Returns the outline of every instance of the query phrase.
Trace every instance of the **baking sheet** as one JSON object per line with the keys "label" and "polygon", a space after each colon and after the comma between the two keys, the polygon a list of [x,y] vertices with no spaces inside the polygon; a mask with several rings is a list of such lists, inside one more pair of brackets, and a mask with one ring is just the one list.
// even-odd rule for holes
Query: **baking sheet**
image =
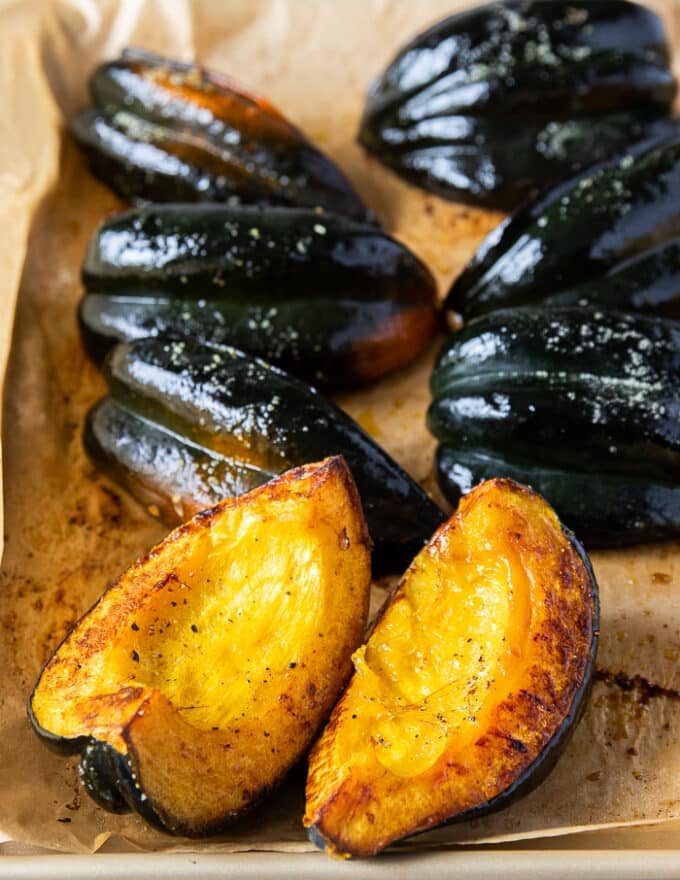
{"label": "baking sheet", "polygon": [[[29,731],[23,707],[41,664],[71,623],[124,567],[165,531],[121,491],[98,476],[81,451],[80,428],[85,410],[104,392],[102,379],[82,354],[74,309],[80,294],[78,274],[86,243],[97,223],[120,206],[114,197],[91,178],[69,137],[60,137],[60,120],[85,102],[85,77],[97,59],[110,56],[129,43],[187,58],[193,55],[271,98],[343,167],[387,228],[413,248],[435,272],[442,292],[499,216],[451,205],[407,187],[361,152],[353,141],[366,85],[405,39],[462,3],[449,0],[343,0],[233,0],[229,2],[82,2],[43,4],[26,1],[0,6],[0,172],[0,266],[3,270],[0,358],[6,356],[17,284],[23,269],[5,397],[3,435],[6,549],[0,579],[0,657],[7,674],[0,702],[0,829],[15,840],[64,851],[88,852],[114,840],[149,850],[189,849],[210,852],[272,849],[290,853],[311,849],[298,821],[302,811],[302,769],[263,810],[206,844],[173,839],[151,830],[138,818],[106,815],[81,794],[74,762],[50,755]],[[680,642],[680,545],[672,543],[634,551],[594,554],[602,601],[602,640],[593,700],[571,744],[550,779],[524,801],[496,815],[422,835],[408,844],[416,848],[561,834],[580,829],[665,821],[680,816],[680,682],[676,671]],[[432,492],[432,443],[423,422],[433,348],[409,369],[363,393],[340,399],[361,424]],[[680,36],[678,4],[657,2],[675,42]]]}

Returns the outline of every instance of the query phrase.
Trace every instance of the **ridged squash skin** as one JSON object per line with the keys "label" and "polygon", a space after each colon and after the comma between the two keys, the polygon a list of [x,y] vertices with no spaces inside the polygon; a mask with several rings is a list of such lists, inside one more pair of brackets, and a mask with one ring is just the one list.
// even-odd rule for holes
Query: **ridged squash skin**
{"label": "ridged squash skin", "polygon": [[362,637],[367,617],[370,585],[370,544],[355,485],[341,457],[293,470],[245,496],[220,502],[183,525],[123,574],[73,628],[46,664],[29,700],[29,721],[47,745],[82,754],[79,771],[86,790],[101,806],[118,813],[132,808],[153,824],[173,834],[197,837],[217,832],[262,799],[302,755],[340,692],[350,670],[350,655]]}
{"label": "ridged squash skin", "polygon": [[347,857],[372,856],[399,839],[453,820],[471,819],[510,803],[542,781],[562,752],[587,700],[597,647],[599,625],[597,587],[587,556],[574,536],[562,526],[551,508],[538,495],[506,478],[484,482],[463,498],[457,511],[414,559],[366,642],[353,656],[355,673],[310,756],[304,821],[312,841],[332,855]]}
{"label": "ridged squash skin", "polygon": [[115,343],[163,334],[234,346],[275,363],[316,384],[344,389],[367,383],[401,367],[416,357],[430,340],[437,321],[435,280],[422,262],[403,245],[372,226],[335,215],[322,216],[310,209],[233,207],[221,205],[155,205],[122,213],[106,221],[91,239],[82,272],[87,292],[78,312],[86,349],[99,362]]}
{"label": "ridged squash skin", "polygon": [[616,264],[603,275],[596,275],[570,289],[548,294],[539,298],[543,306],[589,306],[655,314],[676,319],[680,318],[680,237],[673,237],[662,243],[645,250]]}
{"label": "ridged squash skin", "polygon": [[527,305],[571,305],[583,302],[610,308],[677,313],[678,239],[680,235],[680,216],[676,210],[680,191],[680,137],[676,136],[661,143],[632,146],[623,158],[596,164],[560,184],[518,210],[489,234],[449,291],[444,307],[468,320],[498,309]]}
{"label": "ridged squash skin", "polygon": [[71,133],[84,151],[94,174],[128,201],[180,202],[216,202],[293,205],[325,210],[364,220],[373,218],[341,171],[266,99],[250,93],[232,79],[194,64],[188,64],[135,49],[126,49],[119,58],[95,68],[89,83],[94,108],[83,111],[71,121]]}
{"label": "ridged squash skin", "polygon": [[509,0],[481,4],[440,21],[405,45],[370,87],[359,132],[359,143],[406,180],[445,197],[506,211],[580,167],[625,151],[630,144],[668,135],[678,124],[665,118],[672,108],[676,85],[670,65],[670,48],[660,19],[647,7],[622,0]]}
{"label": "ridged squash skin", "polygon": [[423,545],[446,516],[418,485],[357,423],[312,387],[265,362],[228,347],[210,347],[197,342],[156,338],[118,346],[107,360],[105,372],[111,395],[95,406],[86,419],[84,443],[94,462],[167,523],[177,522],[224,497],[241,494],[292,467],[332,455],[343,455],[356,481],[374,548],[373,564],[378,573],[398,571]]}
{"label": "ridged squash skin", "polygon": [[477,483],[494,476],[510,476],[534,487],[554,506],[561,518],[589,546],[619,546],[672,537],[680,532],[680,323],[663,318],[580,307],[550,308],[527,307],[496,311],[470,322],[446,343],[433,370],[431,385],[433,399],[428,412],[428,425],[440,444],[435,462],[439,485],[452,503]]}

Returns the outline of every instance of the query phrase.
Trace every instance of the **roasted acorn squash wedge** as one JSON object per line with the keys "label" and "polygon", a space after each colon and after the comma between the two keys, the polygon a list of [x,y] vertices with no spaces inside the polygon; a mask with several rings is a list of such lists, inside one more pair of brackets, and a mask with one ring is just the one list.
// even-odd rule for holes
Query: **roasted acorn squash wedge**
{"label": "roasted acorn squash wedge", "polygon": [[408,363],[424,348],[435,330],[437,283],[422,262],[403,245],[372,226],[335,215],[321,216],[311,209],[234,207],[219,205],[154,205],[116,215],[101,226],[91,241],[82,273],[88,291],[78,312],[86,348],[99,361],[115,342],[167,334],[234,346],[275,363],[316,384],[347,388],[374,380]]}
{"label": "roasted acorn squash wedge", "polygon": [[469,322],[444,345],[431,377],[433,400],[428,411],[428,426],[440,442],[435,469],[441,489],[453,505],[473,484],[493,476],[510,476],[535,488],[553,505],[562,519],[589,547],[633,544],[680,535],[680,323],[655,316],[576,307],[551,308],[525,307],[499,310]]}
{"label": "roasted acorn squash wedge", "polygon": [[402,48],[369,90],[359,135],[361,144],[402,177],[442,196],[501,209],[512,207],[579,167],[623,151],[629,144],[666,134],[676,124],[663,119],[672,106],[676,88],[670,64],[670,50],[661,21],[651,10],[626,0],[512,0],[481,4],[440,21]]}
{"label": "roasted acorn squash wedge", "polygon": [[[673,249],[663,255],[658,249],[671,244],[680,236],[680,214],[677,209],[680,192],[680,134],[662,142],[635,146],[622,158],[596,164],[556,186],[509,217],[489,234],[459,277],[453,282],[444,306],[468,320],[495,310],[524,305],[540,305],[546,298],[557,303],[560,292],[566,292],[564,304],[578,302],[578,287],[589,284],[584,299],[594,305],[599,304],[597,281],[603,279],[602,305],[634,309],[672,309],[675,290],[663,290],[664,275],[673,273]],[[629,283],[640,292],[608,293],[608,286],[614,282],[607,274],[619,271],[633,274]],[[644,294],[657,280],[663,289]]]}
{"label": "roasted acorn squash wedge", "polygon": [[504,478],[483,483],[462,499],[459,509],[414,560],[367,641],[354,655],[355,673],[310,756],[305,824],[313,841],[333,855],[372,856],[396,840],[447,821],[474,817],[507,804],[536,785],[552,767],[578,719],[588,695],[598,636],[597,586],[586,555],[573,535],[564,529],[550,507],[532,491]]}
{"label": "roasted acorn squash wedge", "polygon": [[220,201],[296,205],[324,209],[364,220],[372,217],[340,170],[269,102],[251,94],[230,79],[193,64],[185,64],[138,50],[126,50],[120,58],[97,67],[90,80],[90,90],[96,110],[86,110],[72,121],[71,131],[87,156],[94,173],[124,198],[158,201]]}
{"label": "roasted acorn squash wedge", "polygon": [[249,206],[157,204],[121,212],[105,221],[91,239],[82,268],[83,282],[88,290],[124,294],[152,291],[177,294],[185,298],[215,298],[235,292],[265,304],[269,298],[282,300],[293,293],[312,297],[326,294],[338,296],[351,292],[352,298],[362,302],[386,297],[395,300],[432,302],[437,293],[431,273],[409,249],[373,226],[336,215],[321,215],[310,209],[272,207],[265,209]]}
{"label": "roasted acorn squash wedge", "polygon": [[47,661],[30,699],[29,715],[35,730],[48,742],[83,752],[80,774],[88,791],[108,810],[135,809],[152,822],[173,833],[198,837],[218,830],[260,800],[304,753],[318,726],[332,706],[350,672],[350,655],[362,638],[367,617],[370,581],[369,540],[356,487],[343,460],[339,457],[293,470],[241,498],[223,501],[180,527],[123,575],[84,616]]}
{"label": "roasted acorn squash wedge", "polygon": [[111,395],[95,406],[86,419],[84,442],[94,461],[154,512],[173,523],[226,496],[240,494],[299,464],[342,453],[355,478],[375,550],[373,564],[380,573],[401,571],[446,517],[441,510],[400,466],[348,416],[314,388],[267,363],[225,346],[208,346],[188,340],[170,340],[159,337],[116,346],[104,367]]}

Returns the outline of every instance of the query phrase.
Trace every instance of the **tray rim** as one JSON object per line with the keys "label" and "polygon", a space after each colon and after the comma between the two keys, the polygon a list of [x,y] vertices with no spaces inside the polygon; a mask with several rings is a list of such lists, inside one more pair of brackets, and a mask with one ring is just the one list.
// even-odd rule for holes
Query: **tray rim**
{"label": "tray rim", "polygon": [[81,855],[56,854],[0,857],[0,874],[13,880],[44,878],[48,880],[88,880],[96,878],[111,880],[127,880],[131,876],[144,880],[158,877],[161,873],[166,880],[184,880],[188,875],[207,880],[251,879],[264,877],[279,880],[303,876],[309,880],[345,877],[372,880],[412,878],[414,869],[426,869],[430,878],[466,878],[470,880],[484,880],[501,876],[506,880],[523,880],[527,877],[540,877],[549,880],[573,880],[586,877],[617,878],[624,880],[660,880],[680,877],[680,851],[622,849],[606,851],[590,849],[562,850],[493,850],[476,848],[453,852],[434,852],[409,855],[384,855],[377,859],[350,863],[330,859],[320,853],[289,854],[264,852],[231,854],[176,853],[172,854],[125,853]]}

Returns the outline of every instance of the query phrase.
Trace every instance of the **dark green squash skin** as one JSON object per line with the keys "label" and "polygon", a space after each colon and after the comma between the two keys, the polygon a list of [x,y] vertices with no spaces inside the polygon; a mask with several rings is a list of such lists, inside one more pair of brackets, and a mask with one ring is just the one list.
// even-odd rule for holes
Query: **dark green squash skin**
{"label": "dark green squash skin", "polygon": [[[91,172],[125,201],[178,202],[219,201],[218,186],[213,176],[192,164],[164,151],[158,134],[151,126],[139,125],[139,132],[153,131],[154,137],[147,140],[137,140],[129,136],[123,128],[114,126],[97,110],[84,110],[70,121],[70,132],[86,156]],[[238,204],[242,200],[234,195],[233,201]]]}
{"label": "dark green squash skin", "polygon": [[370,88],[359,133],[359,142],[404,178],[442,196],[504,210],[583,165],[618,153],[630,143],[664,135],[664,123],[654,119],[669,114],[677,88],[670,67],[670,51],[661,21],[646,7],[620,0],[564,2],[560,0],[519,0],[484,4],[442,20],[404,46]]}
{"label": "dark green squash skin", "polygon": [[463,445],[443,444],[438,447],[435,466],[442,491],[452,503],[479,482],[502,474],[529,486],[549,499],[563,521],[578,531],[591,547],[612,548],[673,538],[680,532],[680,485],[643,475],[576,470],[572,467],[544,466],[531,460],[495,449],[470,448]]}
{"label": "dark green squash skin", "polygon": [[150,805],[138,784],[128,758],[113,748],[110,744],[86,735],[70,738],[56,735],[43,727],[37,720],[32,708],[33,690],[27,702],[27,715],[30,726],[44,744],[54,752],[62,756],[80,755],[78,775],[89,796],[100,806],[110,812],[121,813],[136,811],[154,827],[167,831],[167,827]]}
{"label": "dark green squash skin", "polygon": [[308,209],[231,207],[219,205],[167,205],[150,206],[118,214],[102,225],[90,242],[82,270],[83,280],[88,290],[120,294],[159,291],[207,299],[243,295],[252,303],[267,305],[296,296],[346,295],[357,301],[393,300],[432,305],[437,293],[430,271],[407,248],[369,224],[358,223],[336,215],[322,215]]}
{"label": "dark green squash skin", "polygon": [[90,738],[82,752],[78,770],[79,779],[91,798],[100,806],[109,812],[118,813],[128,813],[132,808],[122,793],[121,780],[127,777],[132,782],[132,771],[128,760],[107,743]]}
{"label": "dark green squash skin", "polygon": [[466,320],[502,308],[542,301],[543,297],[574,289],[611,271],[624,262],[669,242],[680,234],[680,215],[676,209],[680,192],[680,137],[651,145],[639,145],[623,158],[593,166],[553,189],[509,218],[488,236],[473,259],[452,286],[444,307],[463,315]]}
{"label": "dark green squash skin", "polygon": [[28,701],[27,714],[31,727],[45,745],[58,754],[65,756],[80,754],[81,758],[78,767],[78,776],[89,796],[100,806],[109,812],[121,814],[136,811],[150,824],[163,832],[171,830],[151,806],[137,783],[129,759],[106,742],[87,736],[68,738],[55,735],[40,725],[32,711],[32,694]]}
{"label": "dark green squash skin", "polygon": [[106,222],[91,240],[82,275],[90,292],[80,305],[80,323],[87,351],[99,362],[115,342],[157,335],[187,336],[212,343],[232,345],[273,362],[310,381],[325,387],[346,388],[370,382],[410,362],[422,349],[434,331],[437,319],[435,281],[425,266],[405,246],[369,225],[304,209],[171,205],[159,205],[123,213]]}
{"label": "dark green squash skin", "polygon": [[669,69],[670,51],[662,22],[648,7],[623,0],[575,0],[521,0],[509,3],[494,2],[475,6],[438,22],[404,46],[370,89],[367,111],[373,114],[400,111],[405,118],[426,118],[432,115],[432,98],[440,96],[436,109],[443,114],[495,112],[503,110],[526,115],[558,103],[564,115],[581,114],[607,109],[629,110],[648,106],[651,100],[665,109],[674,101],[675,85]]}
{"label": "dark green squash skin", "polygon": [[478,481],[494,476],[508,476],[532,486],[550,502],[564,521],[590,546],[619,546],[672,537],[680,532],[680,324],[662,318],[578,308],[542,309],[529,307],[495,312],[470,323],[447,343],[432,374],[433,401],[428,412],[428,427],[440,442],[435,468],[441,489],[452,503]]}
{"label": "dark green squash skin", "polygon": [[217,201],[235,203],[298,205],[341,213],[359,220],[374,219],[341,171],[298,130],[264,100],[249,94],[231,80],[192,64],[185,64],[139,50],[126,50],[119,59],[99,66],[90,77],[90,90],[95,108],[76,115],[70,130],[85,152],[94,174],[126,200],[177,201]]}
{"label": "dark green squash skin", "polygon": [[568,290],[542,297],[539,302],[545,307],[562,306],[586,306],[610,308],[615,310],[648,312],[676,319],[680,318],[680,238],[674,238],[658,246],[643,252],[614,266],[609,272]]}
{"label": "dark green squash skin", "polygon": [[81,334],[87,353],[99,364],[116,343],[157,336],[186,337],[211,344],[230,345],[267,360],[320,387],[327,389],[351,389],[382,377],[413,359],[434,328],[436,319],[434,308],[425,304],[409,304],[391,300],[359,302],[327,298],[301,298],[268,305],[254,305],[239,297],[236,303],[225,298],[206,300],[154,294],[143,296],[89,293],[81,301],[78,314]]}
{"label": "dark green squash skin", "polygon": [[[213,505],[217,499],[241,495],[272,478],[278,472],[273,468],[257,467],[211,451],[206,445],[191,442],[190,438],[165,429],[151,420],[147,420],[118,403],[113,397],[106,397],[91,409],[85,423],[83,441],[87,452],[115,481],[123,485],[145,506],[157,508],[162,519],[172,525],[183,517],[172,501],[173,494],[187,496],[201,509]],[[166,474],[172,474],[178,492],[169,491],[166,482]]]}
{"label": "dark green squash skin", "polygon": [[[591,637],[586,665],[582,682],[575,694],[569,710],[559,727],[533,763],[501,793],[476,808],[464,812],[441,824],[450,825],[479,818],[504,808],[526,796],[546,779],[569,743],[570,739],[586,708],[591,694],[600,633],[600,616],[599,589],[591,563],[582,543],[568,527],[561,523],[562,530],[570,544],[582,561],[588,574],[590,589],[588,594],[591,616]],[[318,827],[314,825],[307,829],[310,841],[324,852],[331,842],[322,835]],[[432,830],[427,828],[415,834]]]}
{"label": "dark green squash skin", "polygon": [[654,118],[637,114],[616,113],[563,120],[525,120],[513,126],[503,117],[453,116],[422,120],[406,128],[390,124],[362,135],[362,145],[378,155],[382,163],[411,183],[444,198],[496,210],[509,211],[554,183],[579,169],[617,154],[630,144],[657,140],[676,135],[679,130],[676,120]]}
{"label": "dark green squash skin", "polygon": [[[165,833],[176,834],[180,831],[171,819],[154,810],[138,782],[129,758],[116,750],[110,744],[92,737],[79,737],[72,739],[58,737],[41,727],[35,719],[29,700],[28,715],[33,730],[48,747],[62,755],[82,754],[78,768],[79,779],[93,801],[107,811],[118,814],[136,812],[151,826]],[[242,812],[237,815],[225,817],[214,824],[205,827],[189,837],[204,837],[221,831],[229,821],[243,816]],[[265,787],[248,808],[249,812],[260,804],[271,790]],[[272,788],[281,781],[276,780]]]}
{"label": "dark green squash skin", "polygon": [[214,503],[225,496],[242,493],[291,467],[338,453],[343,454],[356,480],[374,547],[373,567],[381,573],[398,571],[422,546],[446,517],[417,484],[350,418],[311,387],[275,367],[230,348],[156,338],[118,346],[107,360],[106,371],[111,397],[90,412],[85,429],[85,447],[96,462],[146,504],[155,503],[167,519],[173,518],[173,498],[194,498],[198,507]]}

